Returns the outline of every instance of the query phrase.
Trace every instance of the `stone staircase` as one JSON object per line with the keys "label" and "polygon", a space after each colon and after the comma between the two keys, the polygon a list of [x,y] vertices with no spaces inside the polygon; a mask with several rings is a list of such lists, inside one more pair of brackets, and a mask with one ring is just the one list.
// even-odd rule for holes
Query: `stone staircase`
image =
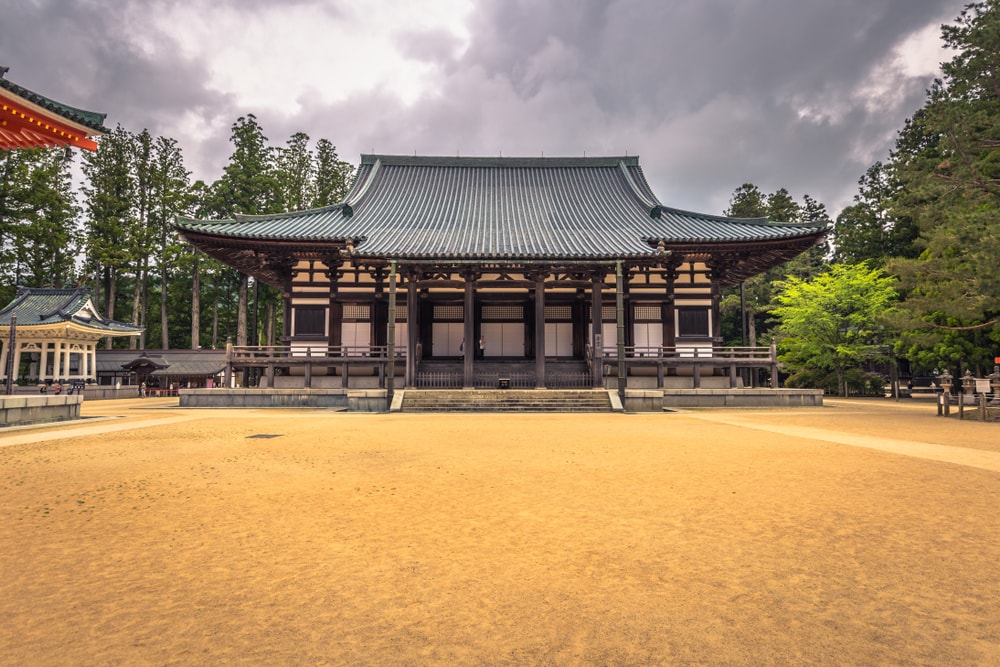
{"label": "stone staircase", "polygon": [[614,405],[608,390],[564,390],[542,389],[521,390],[517,389],[494,390],[474,389],[448,390],[430,389],[406,389],[397,410],[409,413],[426,412],[604,412],[621,411],[621,405]]}

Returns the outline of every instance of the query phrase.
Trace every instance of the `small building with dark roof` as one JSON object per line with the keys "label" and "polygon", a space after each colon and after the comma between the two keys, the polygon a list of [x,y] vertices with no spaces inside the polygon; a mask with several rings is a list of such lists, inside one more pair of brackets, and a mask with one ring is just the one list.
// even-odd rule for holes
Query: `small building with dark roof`
{"label": "small building with dark roof", "polygon": [[206,349],[192,350],[135,350],[113,349],[97,351],[97,381],[99,385],[138,385],[144,381],[151,390],[168,390],[172,388],[211,388],[220,384],[226,365],[226,350],[210,350]]}
{"label": "small building with dark roof", "polygon": [[22,379],[39,382],[94,381],[96,377],[96,347],[99,340],[109,337],[140,336],[142,327],[113,320],[102,316],[93,303],[90,290],[86,288],[19,288],[12,302],[0,311],[0,380],[6,381],[9,375],[12,383]]}
{"label": "small building with dark roof", "polygon": [[[461,386],[476,386],[478,371],[491,363],[524,372],[526,385],[542,387],[560,383],[553,370],[582,369],[587,386],[601,386],[608,368],[602,359],[654,355],[701,356],[721,344],[719,308],[721,290],[786,261],[823,240],[829,223],[783,223],[760,219],[738,219],[681,210],[662,204],[651,190],[636,157],[552,158],[482,158],[364,155],[354,182],[343,202],[320,209],[220,220],[177,219],[177,229],[189,243],[220,261],[281,290],[285,302],[283,339],[285,360],[360,356],[405,357],[405,386],[422,386],[422,379],[434,377]],[[347,386],[348,363],[306,366],[306,386]]]}

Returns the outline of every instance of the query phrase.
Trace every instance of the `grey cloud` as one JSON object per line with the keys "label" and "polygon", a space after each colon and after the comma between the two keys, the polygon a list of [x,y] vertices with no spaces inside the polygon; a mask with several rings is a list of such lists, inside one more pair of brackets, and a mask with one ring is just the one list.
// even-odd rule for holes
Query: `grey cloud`
{"label": "grey cloud", "polygon": [[[798,198],[807,193],[826,204],[834,216],[849,200],[869,163],[886,155],[903,120],[921,106],[929,80],[901,78],[891,84],[892,95],[868,104],[856,95],[875,65],[912,32],[957,15],[963,3],[943,0],[620,0],[478,1],[468,23],[473,40],[463,55],[454,37],[443,32],[400,29],[397,50],[405,56],[442,65],[440,85],[410,105],[403,104],[392,90],[372,90],[335,104],[323,103],[315,90],[336,83],[336,72],[296,99],[301,111],[293,115],[239,107],[232,96],[207,88],[210,44],[203,60],[181,58],[169,34],[153,34],[142,25],[123,25],[121,12],[109,12],[89,3],[1,1],[4,19],[0,24],[0,63],[11,66],[10,79],[73,105],[109,113],[108,122],[177,137],[196,176],[217,179],[230,152],[228,127],[240,114],[255,113],[275,145],[297,131],[334,142],[342,158],[353,162],[361,152],[509,155],[639,154],[654,189],[668,205],[721,213],[735,187],[749,180],[768,192],[785,186]],[[193,112],[218,131],[201,143],[177,134],[177,118]],[[323,14],[339,15],[340,3],[300,0]],[[136,38],[154,40],[156,57],[150,58],[137,45]],[[241,11],[253,12],[264,0],[238,4]],[[361,67],[364,61],[345,55],[344,67]],[[805,118],[798,112],[805,107],[821,113]],[[145,2],[152,10],[170,2]]]}

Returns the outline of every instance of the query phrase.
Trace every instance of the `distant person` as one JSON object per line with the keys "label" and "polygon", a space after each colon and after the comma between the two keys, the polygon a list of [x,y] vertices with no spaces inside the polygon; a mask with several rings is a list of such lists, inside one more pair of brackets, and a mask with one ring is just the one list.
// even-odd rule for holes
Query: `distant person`
{"label": "distant person", "polygon": [[139,387],[139,397],[143,399],[146,398],[146,383],[142,382]]}

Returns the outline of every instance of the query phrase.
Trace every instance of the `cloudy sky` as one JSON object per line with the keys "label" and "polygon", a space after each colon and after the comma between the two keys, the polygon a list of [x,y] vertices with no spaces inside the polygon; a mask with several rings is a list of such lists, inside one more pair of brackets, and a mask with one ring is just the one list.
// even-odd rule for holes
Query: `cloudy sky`
{"label": "cloudy sky", "polygon": [[194,178],[217,179],[231,152],[228,130],[238,116],[255,113],[272,144],[281,145],[296,131],[334,142],[342,159],[356,164],[361,153],[533,156],[638,155],[656,194],[667,205],[721,214],[736,186],[751,181],[767,193],[785,186],[798,201],[806,193],[826,204],[833,217],[852,199],[858,178],[873,161],[885,157],[902,122],[922,105],[925,91],[951,54],[941,49],[940,25],[955,18],[966,0],[283,0],[0,0],[0,64],[10,67],[7,79],[59,101],[108,114],[107,125],[178,138]]}

